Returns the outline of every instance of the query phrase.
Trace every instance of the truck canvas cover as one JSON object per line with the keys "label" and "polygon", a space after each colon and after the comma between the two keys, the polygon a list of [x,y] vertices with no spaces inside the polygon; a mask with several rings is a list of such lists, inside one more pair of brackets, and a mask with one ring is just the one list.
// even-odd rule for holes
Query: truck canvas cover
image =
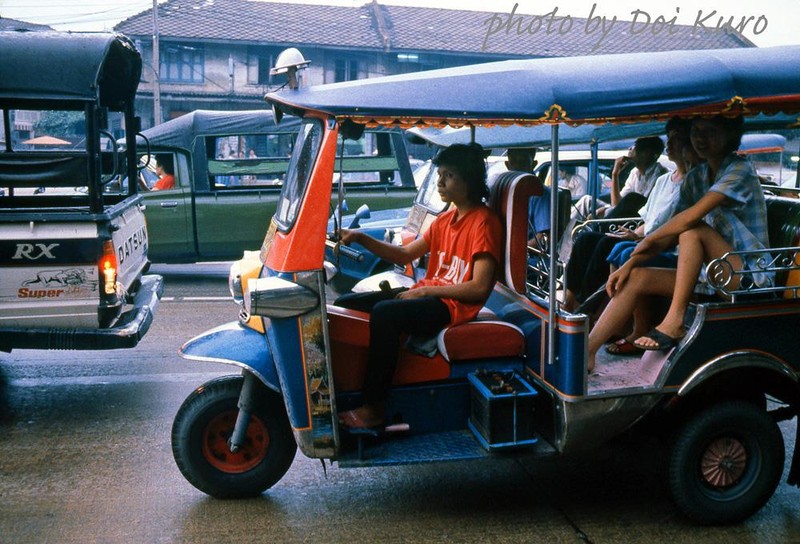
{"label": "truck canvas cover", "polygon": [[58,100],[60,107],[82,109],[85,102],[97,102],[102,106],[118,111],[133,101],[141,73],[141,57],[131,41],[127,37],[120,35],[88,33],[27,32],[9,31],[0,33],[0,107],[32,107],[37,103]]}

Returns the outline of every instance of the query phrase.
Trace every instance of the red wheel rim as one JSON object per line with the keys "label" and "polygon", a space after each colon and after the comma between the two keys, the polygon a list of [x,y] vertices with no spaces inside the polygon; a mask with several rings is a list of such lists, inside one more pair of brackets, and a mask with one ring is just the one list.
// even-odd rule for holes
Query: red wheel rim
{"label": "red wheel rim", "polygon": [[228,441],[233,431],[237,416],[237,410],[230,410],[214,417],[205,428],[202,439],[202,449],[204,457],[214,468],[227,473],[241,473],[253,469],[265,458],[269,447],[269,431],[257,415],[251,415],[250,421],[246,431],[244,443],[236,453],[232,453],[229,448]]}
{"label": "red wheel rim", "polygon": [[701,460],[701,470],[704,481],[715,488],[725,488],[737,483],[745,471],[747,463],[747,451],[740,440],[730,437],[725,437],[714,440],[706,449]]}

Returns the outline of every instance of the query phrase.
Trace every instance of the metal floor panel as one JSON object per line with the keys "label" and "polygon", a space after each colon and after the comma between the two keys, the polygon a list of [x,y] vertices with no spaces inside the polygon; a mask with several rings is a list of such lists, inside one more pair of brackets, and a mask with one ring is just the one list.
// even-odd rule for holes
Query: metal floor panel
{"label": "metal floor panel", "polygon": [[356,437],[352,437],[352,449],[344,453],[337,461],[340,467],[345,468],[411,464],[438,461],[452,461],[484,458],[493,455],[482,447],[469,430],[463,430],[417,435],[390,435],[378,438],[366,436],[362,437],[363,443],[363,458],[359,459]]}

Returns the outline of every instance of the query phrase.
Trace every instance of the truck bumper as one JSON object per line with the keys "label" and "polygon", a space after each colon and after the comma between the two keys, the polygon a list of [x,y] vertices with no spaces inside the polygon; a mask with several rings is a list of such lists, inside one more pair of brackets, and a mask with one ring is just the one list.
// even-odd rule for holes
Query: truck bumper
{"label": "truck bumper", "polygon": [[142,279],[140,288],[134,298],[133,306],[122,314],[114,327],[102,329],[92,328],[46,328],[8,327],[0,328],[0,351],[9,352],[14,349],[82,350],[118,349],[135,347],[144,336],[152,323],[156,308],[163,293],[164,284],[162,275],[146,275]]}

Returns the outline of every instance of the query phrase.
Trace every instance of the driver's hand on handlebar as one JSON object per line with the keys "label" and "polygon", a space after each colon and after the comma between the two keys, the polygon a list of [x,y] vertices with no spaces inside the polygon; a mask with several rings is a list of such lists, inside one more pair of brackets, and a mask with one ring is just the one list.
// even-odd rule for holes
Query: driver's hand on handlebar
{"label": "driver's hand on handlebar", "polygon": [[356,238],[359,233],[358,231],[342,228],[339,231],[339,240],[342,244],[346,245],[350,245],[352,243],[357,241]]}

